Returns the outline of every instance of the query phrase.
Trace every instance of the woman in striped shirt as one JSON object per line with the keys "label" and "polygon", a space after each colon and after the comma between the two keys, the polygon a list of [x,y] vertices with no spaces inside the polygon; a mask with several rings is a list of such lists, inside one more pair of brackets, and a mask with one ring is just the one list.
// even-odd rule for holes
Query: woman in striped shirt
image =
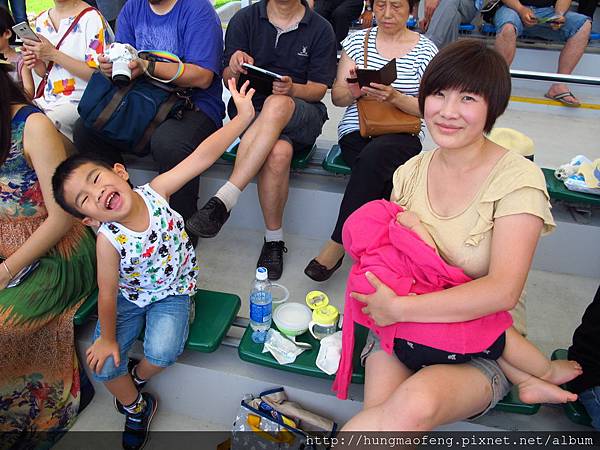
{"label": "woman in striped shirt", "polygon": [[[338,67],[336,80],[332,89],[332,102],[337,106],[347,107],[345,113],[338,127],[338,139],[344,161],[351,167],[352,171],[340,208],[336,225],[331,237],[316,258],[310,261],[304,273],[315,281],[326,281],[341,264],[344,254],[341,237],[342,227],[347,217],[354,211],[369,201],[382,198],[389,199],[392,186],[392,176],[396,168],[421,151],[422,131],[419,135],[403,134],[391,134],[365,138],[360,136],[357,99],[364,95],[371,96],[381,102],[388,102],[406,113],[420,115],[417,101],[420,79],[429,62],[437,52],[435,45],[426,37],[410,30],[406,26],[409,13],[418,0],[375,0],[373,7],[378,26],[352,34],[342,42],[343,49]],[[367,69],[380,69],[392,59],[396,58],[397,79],[389,86],[373,83],[369,87],[359,87],[356,81],[356,69],[365,67],[364,41],[367,37]]]}

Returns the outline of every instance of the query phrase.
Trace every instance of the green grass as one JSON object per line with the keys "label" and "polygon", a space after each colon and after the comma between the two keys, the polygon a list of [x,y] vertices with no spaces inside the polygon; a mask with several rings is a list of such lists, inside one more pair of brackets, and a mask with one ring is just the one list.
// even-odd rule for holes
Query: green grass
{"label": "green grass", "polygon": [[214,5],[215,9],[216,9],[234,0],[216,0]]}
{"label": "green grass", "polygon": [[27,12],[36,14],[36,15],[45,10],[53,6],[53,0],[26,0]]}

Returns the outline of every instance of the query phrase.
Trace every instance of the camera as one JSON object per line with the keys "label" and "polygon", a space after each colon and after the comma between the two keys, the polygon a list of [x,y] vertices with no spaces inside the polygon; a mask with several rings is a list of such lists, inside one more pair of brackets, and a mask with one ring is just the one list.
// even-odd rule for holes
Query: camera
{"label": "camera", "polygon": [[119,86],[127,85],[131,79],[131,71],[128,66],[129,62],[136,60],[138,58],[136,49],[131,46],[132,45],[115,42],[115,43],[110,44],[104,54],[113,63],[112,78],[113,82]]}

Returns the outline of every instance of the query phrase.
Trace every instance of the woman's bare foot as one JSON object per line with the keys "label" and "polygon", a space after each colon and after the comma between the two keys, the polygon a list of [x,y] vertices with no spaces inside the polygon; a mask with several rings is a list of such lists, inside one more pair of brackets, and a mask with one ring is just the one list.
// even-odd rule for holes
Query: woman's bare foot
{"label": "woman's bare foot", "polygon": [[582,374],[583,370],[581,366],[578,362],[569,360],[554,360],[550,362],[550,371],[540,378],[550,383],[557,385],[561,385],[573,379]]}
{"label": "woman's bare foot", "polygon": [[563,403],[572,402],[577,400],[577,394],[572,393],[541,379],[532,376],[524,382],[518,385],[519,393],[519,397],[523,403],[529,404],[546,403]]}
{"label": "woman's bare foot", "polygon": [[343,246],[334,241],[330,240],[323,246],[318,256],[315,258],[318,263],[324,266],[328,269],[330,269],[337,264],[340,259],[344,256],[345,252]]}

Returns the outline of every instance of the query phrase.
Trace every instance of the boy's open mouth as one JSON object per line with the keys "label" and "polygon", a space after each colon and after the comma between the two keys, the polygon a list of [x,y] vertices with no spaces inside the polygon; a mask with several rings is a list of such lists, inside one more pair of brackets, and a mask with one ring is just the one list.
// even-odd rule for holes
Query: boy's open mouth
{"label": "boy's open mouth", "polygon": [[113,192],[107,196],[105,203],[105,207],[109,210],[111,210],[115,207],[118,202],[120,198],[120,196],[117,192]]}

